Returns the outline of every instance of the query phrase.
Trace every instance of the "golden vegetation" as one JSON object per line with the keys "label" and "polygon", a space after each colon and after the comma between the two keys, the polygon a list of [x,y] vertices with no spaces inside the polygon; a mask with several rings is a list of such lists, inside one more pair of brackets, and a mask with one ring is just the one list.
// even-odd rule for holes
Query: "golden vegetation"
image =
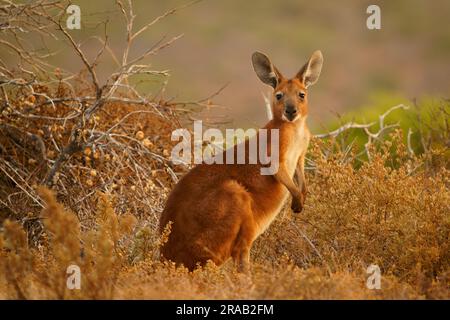
{"label": "golden vegetation", "polygon": [[[12,27],[3,30],[8,47],[16,49],[7,60],[12,67],[1,66],[0,84],[0,299],[104,299],[115,298],[270,299],[403,299],[450,299],[450,202],[448,156],[448,112],[444,112],[446,131],[442,142],[429,146],[421,156],[413,155],[405,144],[401,131],[392,132],[390,140],[377,136],[377,142],[369,146],[370,159],[362,162],[355,155],[361,151],[338,143],[340,137],[313,141],[309,155],[307,176],[309,191],[304,212],[297,216],[286,209],[257,241],[252,251],[252,269],[249,275],[237,274],[230,263],[218,268],[211,264],[190,273],[184,268],[159,260],[159,248],[171,233],[168,227],[161,238],[157,232],[158,220],[168,193],[187,168],[173,165],[168,158],[172,130],[181,127],[179,114],[188,110],[187,106],[164,100],[162,95],[140,96],[129,80],[133,75],[166,76],[165,72],[158,72],[143,64],[133,64],[134,59],[127,60],[131,43],[126,46],[119,72],[111,73],[105,85],[99,84],[96,73],[97,60],[105,50],[101,47],[96,58],[90,63],[81,48],[54,18],[65,15],[64,6],[52,1],[38,4],[5,5],[1,13],[6,18],[19,15],[29,23],[22,23],[20,19],[10,20]],[[87,74],[71,74],[58,68],[54,69],[35,52],[18,44],[15,31],[34,35],[43,32],[39,21],[28,17],[44,18],[47,32],[57,39],[66,41],[83,61]],[[376,263],[382,271],[381,291],[366,288],[366,267]],[[76,264],[81,270],[81,289],[69,290],[67,268]],[[132,27],[132,7],[122,6],[129,39],[142,32]],[[161,41],[146,54],[151,57],[174,41]],[[204,106],[207,99],[195,103]],[[53,9],[57,16],[48,13]]]}
{"label": "golden vegetation", "polygon": [[[256,243],[252,253],[253,268],[250,276],[236,273],[231,263],[219,268],[211,264],[190,274],[186,269],[158,261],[158,248],[170,232],[170,228],[159,238],[155,224],[150,224],[147,218],[121,212],[117,200],[120,193],[113,189],[108,195],[98,192],[93,197],[97,205],[85,221],[89,221],[84,228],[75,214],[56,201],[54,194],[43,187],[38,191],[46,206],[38,217],[43,221],[44,229],[41,241],[36,247],[27,241],[27,234],[18,221],[12,221],[13,217],[4,221],[0,241],[2,249],[0,288],[1,298],[77,298],[90,299],[119,298],[167,298],[284,299],[423,298],[442,299],[449,298],[450,270],[450,218],[449,214],[450,194],[448,187],[450,175],[445,166],[428,166],[431,155],[416,157],[408,155],[399,130],[377,150],[372,150],[372,160],[358,169],[343,160],[343,155],[338,152],[325,156],[323,150],[330,146],[330,142],[314,141],[310,156],[317,168],[308,175],[310,190],[305,211],[296,217],[286,209]],[[366,289],[366,267],[371,264],[379,265],[382,272],[382,290]],[[79,265],[82,275],[81,290],[68,290],[66,286],[66,267],[72,264]],[[137,200],[126,193],[128,207],[137,206]],[[105,173],[103,168],[97,170],[101,174]]]}

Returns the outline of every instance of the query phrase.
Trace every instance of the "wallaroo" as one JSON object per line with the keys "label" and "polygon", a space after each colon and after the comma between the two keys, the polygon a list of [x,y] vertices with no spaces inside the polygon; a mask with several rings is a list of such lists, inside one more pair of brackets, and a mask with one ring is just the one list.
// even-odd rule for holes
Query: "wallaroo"
{"label": "wallaroo", "polygon": [[[273,117],[262,129],[268,129],[267,141],[261,143],[259,134],[251,139],[258,139],[257,146],[264,145],[269,156],[274,148],[278,148],[279,167],[275,174],[263,175],[260,170],[264,164],[260,162],[254,163],[247,161],[243,164],[199,164],[189,171],[178,183],[169,196],[160,220],[159,228],[161,233],[169,222],[174,223],[167,241],[161,248],[162,257],[193,270],[197,264],[203,265],[210,259],[217,265],[221,265],[231,257],[241,272],[248,272],[250,264],[250,250],[255,239],[264,232],[279,212],[290,193],[292,197],[291,209],[297,213],[302,211],[307,193],[304,171],[304,161],[310,138],[310,133],[306,124],[308,109],[308,88],[318,80],[323,62],[321,51],[315,51],[307,62],[293,78],[287,80],[263,53],[255,52],[252,56],[253,67],[259,79],[264,83],[273,87],[272,108]],[[272,145],[270,137],[272,129],[278,129],[279,139],[278,143]],[[237,156],[238,144],[231,148]],[[249,139],[243,142],[248,150]]]}

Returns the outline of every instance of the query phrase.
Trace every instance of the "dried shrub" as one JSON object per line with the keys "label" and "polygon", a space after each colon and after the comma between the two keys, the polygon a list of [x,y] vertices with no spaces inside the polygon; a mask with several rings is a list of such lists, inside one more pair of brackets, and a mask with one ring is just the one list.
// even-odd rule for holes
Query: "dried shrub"
{"label": "dried shrub", "polygon": [[[46,241],[41,250],[29,247],[26,235],[22,227],[17,223],[7,220],[4,224],[1,243],[5,259],[2,264],[2,274],[8,287],[8,297],[29,298],[53,298],[62,299],[77,298],[108,299],[112,298],[118,274],[127,263],[129,235],[134,229],[136,219],[130,215],[117,217],[111,206],[109,198],[103,194],[99,195],[98,208],[95,213],[98,222],[96,227],[85,232],[80,232],[80,224],[75,214],[64,209],[62,205],[57,202],[52,192],[45,188],[41,188],[41,194],[46,204],[45,208],[42,212],[45,228],[45,237]],[[72,265],[77,265],[81,270],[83,291],[69,290],[67,286],[67,268]],[[30,283],[34,284],[32,292],[26,291]]]}
{"label": "dried shrub", "polygon": [[[341,162],[343,156],[338,153],[331,157],[322,152],[329,142],[318,140],[313,141],[310,157],[316,162],[317,169],[308,173],[309,195],[305,212],[294,217],[287,208],[256,242],[252,252],[253,269],[250,275],[237,274],[231,262],[219,268],[211,264],[192,272],[168,262],[159,262],[158,249],[170,232],[169,228],[160,238],[156,227],[128,214],[118,214],[116,198],[100,193],[96,194],[97,206],[91,217],[95,224],[80,231],[80,224],[75,214],[63,208],[48,190],[40,190],[46,205],[42,213],[45,241],[39,249],[28,246],[25,232],[19,224],[6,220],[2,233],[2,276],[0,282],[7,298],[84,298],[93,299],[116,298],[237,299],[420,299],[424,298],[449,299],[449,241],[450,227],[449,212],[450,194],[448,187],[450,175],[445,166],[429,168],[423,165],[427,160],[427,155],[416,157],[405,153],[401,132],[394,132],[391,140],[372,152],[372,160],[357,168],[350,163]],[[65,286],[67,264],[79,264],[83,276],[81,290],[68,290]],[[382,272],[382,290],[370,290],[366,288],[366,267],[371,264],[378,264]]]}
{"label": "dried shrub", "polygon": [[[450,299],[450,204],[448,156],[448,103],[439,109],[440,122],[436,129],[428,119],[417,131],[422,142],[423,155],[411,153],[409,133],[404,138],[401,131],[391,131],[398,126],[381,122],[376,134],[370,125],[361,125],[371,139],[361,151],[340,137],[339,129],[313,141],[308,156],[307,176],[309,192],[304,213],[294,217],[287,207],[256,242],[252,251],[252,270],[250,275],[237,274],[230,262],[220,268],[210,264],[191,272],[172,263],[159,261],[159,248],[170,232],[170,227],[159,237],[158,220],[169,191],[187,168],[173,165],[168,159],[171,131],[181,126],[179,105],[160,96],[141,96],[126,79],[136,74],[166,77],[166,72],[151,69],[149,65],[126,63],[130,47],[125,48],[123,64],[118,73],[112,73],[104,87],[98,83],[95,67],[97,60],[89,62],[81,49],[55,19],[65,12],[59,1],[42,1],[35,5],[28,4],[6,5],[0,11],[2,17],[25,15],[30,18],[28,24],[2,30],[2,34],[23,30],[30,35],[42,32],[40,23],[44,18],[50,35],[68,42],[77,57],[82,57],[85,70],[77,74],[68,74],[57,68],[53,69],[34,52],[16,45],[15,67],[2,66],[0,80],[0,299],[108,299],[112,298],[241,299]],[[382,272],[382,290],[366,289],[366,267],[371,264],[379,265]],[[67,268],[72,264],[80,267],[82,278],[80,291],[67,288]],[[129,35],[142,33],[132,28],[132,7],[117,1],[126,22]],[[172,43],[176,37],[146,52],[151,56]],[[3,43],[16,44],[14,35],[10,33]],[[37,187],[43,184],[50,186],[52,190]],[[202,101],[210,107],[210,98]],[[101,47],[96,58],[104,52]],[[154,23],[166,16],[155,18]]]}

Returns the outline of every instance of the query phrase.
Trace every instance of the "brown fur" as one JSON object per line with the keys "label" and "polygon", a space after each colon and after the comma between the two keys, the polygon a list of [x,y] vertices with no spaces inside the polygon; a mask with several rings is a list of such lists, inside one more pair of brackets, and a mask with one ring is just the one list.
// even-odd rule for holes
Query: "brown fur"
{"label": "brown fur", "polygon": [[[260,77],[262,71],[255,68],[260,79],[274,87],[273,119],[266,124],[265,129],[279,129],[279,171],[274,175],[260,175],[261,164],[248,164],[248,139],[246,143],[246,164],[200,164],[188,172],[179,182],[170,194],[160,220],[160,230],[161,232],[170,220],[174,223],[168,240],[161,249],[162,257],[182,264],[191,270],[198,264],[203,265],[207,260],[211,260],[219,266],[232,256],[241,271],[248,271],[250,250],[253,242],[270,224],[281,209],[290,192],[293,197],[292,207],[295,212],[301,212],[306,196],[306,185],[303,172],[305,155],[311,135],[306,125],[307,107],[307,97],[300,99],[298,93],[307,91],[304,80],[301,75],[287,81],[271,64],[268,58],[263,63],[270,63],[271,70],[276,70],[276,79],[267,80],[270,75],[264,74],[265,78]],[[294,105],[299,116],[293,122],[282,117],[287,104]],[[267,153],[271,153],[270,130],[268,134]],[[277,100],[275,96],[279,92],[284,92],[283,99]],[[291,180],[297,171],[298,186]],[[238,146],[234,146],[235,155]],[[257,135],[254,139],[259,139]]]}

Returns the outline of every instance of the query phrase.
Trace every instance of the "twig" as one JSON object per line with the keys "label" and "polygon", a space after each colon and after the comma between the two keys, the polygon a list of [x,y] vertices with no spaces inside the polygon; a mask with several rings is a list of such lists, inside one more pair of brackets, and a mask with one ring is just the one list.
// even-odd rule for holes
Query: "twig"
{"label": "twig", "polygon": [[99,85],[98,79],[96,73],[94,69],[94,66],[89,63],[85,55],[78,45],[75,42],[72,36],[62,27],[61,22],[55,22],[57,21],[51,19],[58,27],[60,31],[64,34],[69,41],[76,52],[79,56],[91,75],[93,83],[95,87],[96,95],[97,99],[100,99],[102,94],[102,90]]}
{"label": "twig", "polygon": [[368,124],[360,124],[352,122],[348,122],[350,123],[347,123],[335,130],[327,133],[319,134],[314,135],[314,137],[318,138],[335,137],[347,130],[350,129],[363,129],[368,128],[374,125],[375,123],[376,122],[372,122]]}

